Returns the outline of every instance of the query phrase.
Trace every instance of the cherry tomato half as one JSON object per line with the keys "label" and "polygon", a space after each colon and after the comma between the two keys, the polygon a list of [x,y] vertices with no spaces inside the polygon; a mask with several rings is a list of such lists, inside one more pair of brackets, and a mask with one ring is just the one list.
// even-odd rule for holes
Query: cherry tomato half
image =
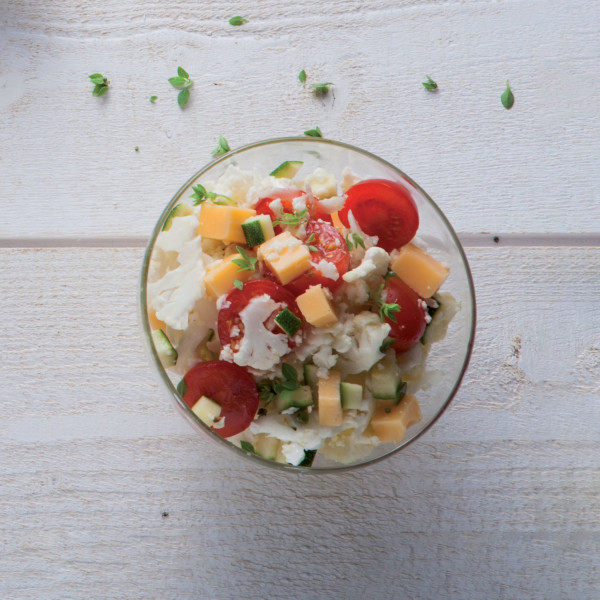
{"label": "cherry tomato half", "polygon": [[402,307],[400,311],[394,313],[395,322],[386,317],[386,322],[390,324],[391,329],[388,335],[395,340],[391,347],[398,353],[405,352],[421,339],[425,329],[427,311],[421,298],[407,285],[397,277],[390,277],[387,282],[382,293],[382,299],[387,303],[395,303]]}
{"label": "cherry tomato half", "polygon": [[408,190],[400,184],[390,180],[375,179],[361,181],[348,189],[346,202],[339,214],[341,220],[344,225],[349,226],[348,213],[350,209],[362,230],[367,234],[379,237],[378,245],[389,252],[406,244],[415,236],[419,225],[419,217],[416,204]]}
{"label": "cherry tomato half", "polygon": [[[220,341],[223,346],[230,344],[235,352],[240,344],[244,334],[244,327],[240,313],[249,303],[252,298],[266,294],[270,296],[275,302],[282,304],[282,308],[273,313],[264,323],[266,328],[276,333],[284,333],[273,319],[279,311],[286,307],[299,318],[303,320],[302,315],[296,303],[294,295],[279,284],[269,280],[254,280],[245,282],[242,289],[233,289],[227,296],[225,303],[226,308],[222,308],[218,314],[218,333]],[[294,348],[296,344],[292,338],[287,339],[290,350]],[[304,329],[300,328],[298,334],[302,335]]]}
{"label": "cherry tomato half", "polygon": [[[284,213],[292,214],[295,212],[293,206],[293,199],[301,196],[305,193],[301,190],[293,188],[285,188],[275,191],[268,197],[261,198],[258,202],[255,207],[257,214],[264,214],[269,215],[272,220],[276,220],[276,216],[270,208],[270,203],[277,199],[280,199]],[[282,227],[277,224],[274,228],[275,233],[278,234],[283,231]]]}
{"label": "cherry tomato half", "polygon": [[306,226],[307,241],[314,233],[313,239],[307,244],[317,249],[316,253],[311,251],[311,259],[314,264],[324,260],[332,264],[336,267],[339,277],[335,280],[325,276],[322,272],[313,267],[309,270],[285,286],[297,296],[302,293],[312,285],[321,285],[333,291],[343,283],[341,276],[348,271],[350,255],[343,237],[331,224],[318,220],[309,220]]}
{"label": "cherry tomato half", "polygon": [[251,423],[258,409],[259,402],[258,389],[252,377],[241,367],[235,364],[218,360],[197,364],[183,377],[188,388],[183,398],[190,409],[203,395],[221,405],[221,416],[225,417],[224,427],[212,429],[223,437],[230,437],[244,431]]}

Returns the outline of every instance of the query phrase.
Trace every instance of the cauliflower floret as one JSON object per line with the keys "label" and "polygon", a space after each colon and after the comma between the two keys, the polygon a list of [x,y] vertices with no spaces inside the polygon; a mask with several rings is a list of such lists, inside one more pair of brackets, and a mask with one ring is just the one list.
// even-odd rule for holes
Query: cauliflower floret
{"label": "cauliflower floret", "polygon": [[384,275],[388,270],[390,259],[390,255],[380,247],[374,246],[367,250],[360,265],[352,270],[347,272],[343,276],[344,281],[351,283],[359,279],[363,279],[371,274],[378,275]]}

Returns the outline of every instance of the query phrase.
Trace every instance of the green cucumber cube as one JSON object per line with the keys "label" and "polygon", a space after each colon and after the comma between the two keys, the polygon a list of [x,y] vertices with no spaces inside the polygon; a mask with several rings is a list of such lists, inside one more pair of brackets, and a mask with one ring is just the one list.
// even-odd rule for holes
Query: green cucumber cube
{"label": "green cucumber cube", "polygon": [[284,161],[270,173],[270,176],[281,178],[287,178],[291,179],[296,175],[304,163],[301,161]]}
{"label": "green cucumber cube", "polygon": [[249,218],[241,224],[246,240],[247,245],[250,247],[254,247],[261,244],[275,236],[272,222],[269,215],[257,215]]}
{"label": "green cucumber cube", "polygon": [[302,325],[302,320],[299,318],[287,308],[285,308],[279,313],[275,316],[275,321],[284,332],[291,338],[296,334]]}
{"label": "green cucumber cube", "polygon": [[340,382],[340,394],[343,409],[348,409],[357,410],[360,408],[363,398],[363,387],[360,385],[347,382]]}

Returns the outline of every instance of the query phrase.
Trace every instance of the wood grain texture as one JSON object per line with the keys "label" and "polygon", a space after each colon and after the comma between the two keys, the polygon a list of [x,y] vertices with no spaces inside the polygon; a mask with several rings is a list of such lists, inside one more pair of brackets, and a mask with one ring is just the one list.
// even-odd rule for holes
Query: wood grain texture
{"label": "wood grain texture", "polygon": [[[90,235],[147,235],[166,202],[189,176],[208,161],[220,133],[235,147],[263,138],[298,134],[318,124],[327,137],[353,143],[397,164],[421,184],[440,205],[461,233],[564,232],[576,235],[600,231],[599,121],[597,99],[600,94],[600,4],[594,0],[569,3],[553,0],[497,2],[328,2],[323,6],[305,1],[288,5],[274,2],[140,2],[109,0],[101,4],[9,0],[0,6],[0,173],[0,236]],[[180,111],[175,90],[166,82],[180,63],[195,81],[189,106]],[[311,83],[332,80],[335,92],[323,100],[315,99],[295,78],[304,67]],[[93,98],[87,75],[97,70],[107,75],[113,85],[105,98]],[[508,78],[517,98],[512,111],[503,110],[499,97]],[[439,93],[427,93],[420,84],[427,72],[439,82]],[[231,14],[244,14],[250,22],[237,29],[226,24]],[[160,97],[154,106],[148,99],[152,93]]]}
{"label": "wood grain texture", "polygon": [[13,599],[118,598],[278,598],[561,599],[594,600],[600,583],[600,473],[598,454],[600,407],[600,322],[595,318],[600,290],[598,248],[485,248],[469,250],[479,301],[479,330],[471,367],[456,400],[435,427],[402,453],[370,468],[335,476],[307,477],[277,473],[236,459],[194,434],[173,409],[150,369],[135,321],[137,282],[142,250],[122,248],[0,249],[0,288],[5,335],[0,366],[0,432],[4,449],[0,471],[0,597]]}

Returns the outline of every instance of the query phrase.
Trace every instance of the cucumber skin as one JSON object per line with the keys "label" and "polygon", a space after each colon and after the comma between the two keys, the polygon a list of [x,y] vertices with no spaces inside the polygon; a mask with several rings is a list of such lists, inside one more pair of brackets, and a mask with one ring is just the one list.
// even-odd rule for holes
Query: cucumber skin
{"label": "cucumber skin", "polygon": [[178,356],[179,355],[162,329],[157,329],[152,331],[152,340],[156,351],[162,365],[166,368],[176,364]]}
{"label": "cucumber skin", "polygon": [[263,243],[266,241],[265,235],[263,230],[259,221],[255,219],[249,222],[242,223],[242,229],[246,238],[246,242],[249,247],[254,247]]}
{"label": "cucumber skin", "polygon": [[287,308],[285,308],[278,314],[276,316],[274,320],[285,333],[291,338],[293,338],[301,327],[303,322]]}
{"label": "cucumber skin", "polygon": [[269,175],[277,178],[287,178],[291,179],[296,175],[304,163],[301,161],[285,161],[274,169]]}
{"label": "cucumber skin", "polygon": [[340,394],[342,406],[343,409],[358,410],[362,402],[363,396],[363,389],[361,385],[345,382],[340,382]]}

